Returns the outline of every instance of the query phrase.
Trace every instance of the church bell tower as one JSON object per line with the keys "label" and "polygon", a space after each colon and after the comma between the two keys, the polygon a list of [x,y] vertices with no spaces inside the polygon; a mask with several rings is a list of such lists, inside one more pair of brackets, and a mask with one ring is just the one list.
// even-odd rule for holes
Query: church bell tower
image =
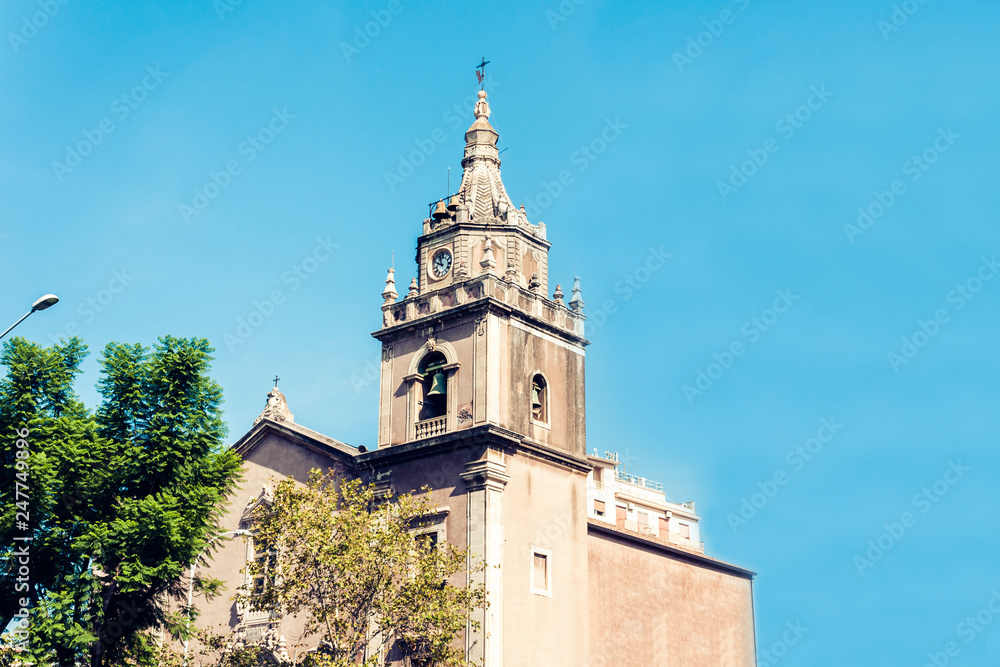
{"label": "church bell tower", "polygon": [[486,92],[480,90],[466,140],[459,191],[434,203],[417,240],[415,273],[404,296],[399,294],[390,268],[383,293],[382,327],[372,335],[382,343],[378,449],[361,457],[380,482],[405,490],[429,487],[441,518],[440,538],[462,546],[482,569],[469,568],[470,583],[484,586],[487,602],[464,633],[468,659],[485,667],[537,664],[576,666],[589,662],[589,647],[573,630],[589,623],[587,577],[587,476],[591,469],[586,456],[584,373],[585,346],[583,304],[577,278],[568,302],[559,284],[549,296],[548,255],[550,246],[542,223],[531,224],[522,207],[515,207],[501,180],[497,131],[489,124],[490,110]]}
{"label": "church bell tower", "polygon": [[424,219],[416,250],[416,272],[405,295],[400,300],[391,268],[385,284],[382,328],[373,334],[382,344],[378,447],[395,446],[486,424],[498,425],[535,441],[582,456],[585,452],[584,383],[584,319],[578,278],[568,303],[559,284],[549,297],[548,248],[544,223],[529,223],[523,206],[516,208],[501,181],[497,131],[489,124],[490,109],[486,92],[481,90],[474,108],[475,120],[466,132],[462,182],[456,193],[435,203],[430,218]]}

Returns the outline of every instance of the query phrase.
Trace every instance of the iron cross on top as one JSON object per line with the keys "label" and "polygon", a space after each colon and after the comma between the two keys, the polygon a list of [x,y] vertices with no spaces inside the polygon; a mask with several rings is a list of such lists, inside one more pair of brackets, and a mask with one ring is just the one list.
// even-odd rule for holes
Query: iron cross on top
{"label": "iron cross on top", "polygon": [[491,62],[486,60],[483,56],[482,61],[476,68],[476,73],[478,81],[481,85],[481,90],[485,77],[485,66]]}

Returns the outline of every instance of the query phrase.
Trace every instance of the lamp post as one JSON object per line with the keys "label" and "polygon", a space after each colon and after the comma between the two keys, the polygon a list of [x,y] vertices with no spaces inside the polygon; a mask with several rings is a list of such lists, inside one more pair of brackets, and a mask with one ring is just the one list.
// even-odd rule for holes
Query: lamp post
{"label": "lamp post", "polygon": [[35,301],[32,306],[30,311],[23,316],[0,335],[0,340],[12,330],[34,312],[44,310],[57,303],[59,299],[55,294],[46,294]]}
{"label": "lamp post", "polygon": [[234,537],[241,535],[251,535],[250,531],[243,529],[228,531],[219,534],[210,539],[191,563],[187,601],[187,631],[184,641],[184,664],[187,665],[187,658],[189,646],[189,637],[191,626],[191,610],[193,602],[193,586],[196,568],[198,563],[205,552],[215,541],[225,536],[230,535]]}

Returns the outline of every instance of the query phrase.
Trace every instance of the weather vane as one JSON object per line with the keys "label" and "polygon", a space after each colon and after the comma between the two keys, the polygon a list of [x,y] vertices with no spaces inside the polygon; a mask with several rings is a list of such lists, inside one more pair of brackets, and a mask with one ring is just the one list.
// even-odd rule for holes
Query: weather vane
{"label": "weather vane", "polygon": [[481,63],[477,66],[476,71],[476,75],[479,82],[481,86],[481,90],[483,89],[485,77],[485,66],[490,63],[490,61],[486,61],[484,56]]}

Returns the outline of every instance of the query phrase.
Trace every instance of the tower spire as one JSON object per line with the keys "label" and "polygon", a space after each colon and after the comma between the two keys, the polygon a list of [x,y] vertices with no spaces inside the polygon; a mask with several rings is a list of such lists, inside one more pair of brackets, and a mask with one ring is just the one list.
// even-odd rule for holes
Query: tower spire
{"label": "tower spire", "polygon": [[486,90],[480,90],[473,111],[475,119],[465,134],[466,146],[462,162],[463,170],[462,182],[459,189],[459,200],[469,208],[470,221],[484,224],[516,224],[519,213],[506,191],[500,176],[500,160],[497,145],[499,135],[489,122],[491,111]]}

